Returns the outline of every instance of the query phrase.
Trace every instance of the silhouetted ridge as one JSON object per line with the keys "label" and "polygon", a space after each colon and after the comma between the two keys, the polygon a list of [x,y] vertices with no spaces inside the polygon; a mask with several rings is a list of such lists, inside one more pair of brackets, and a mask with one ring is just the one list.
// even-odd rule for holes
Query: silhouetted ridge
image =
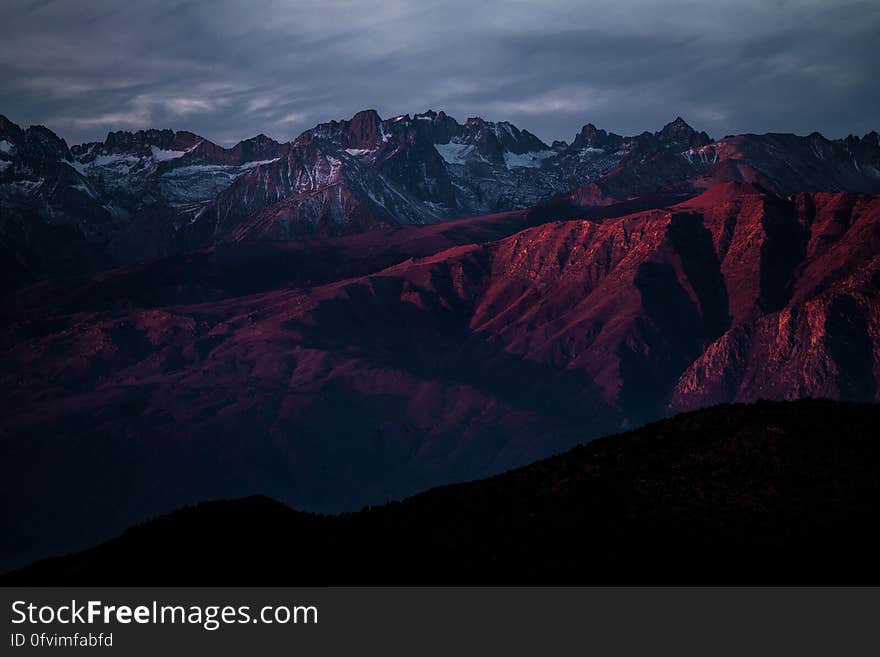
{"label": "silhouetted ridge", "polygon": [[103,545],[71,556],[44,561],[0,579],[6,585],[377,585],[673,583],[756,584],[871,584],[880,581],[876,552],[880,544],[875,530],[880,500],[880,444],[875,436],[880,407],[819,400],[719,407],[675,417],[629,433],[602,439],[560,455],[483,481],[438,488],[400,502],[340,516],[322,516],[297,512],[264,497],[200,504],[142,525]]}

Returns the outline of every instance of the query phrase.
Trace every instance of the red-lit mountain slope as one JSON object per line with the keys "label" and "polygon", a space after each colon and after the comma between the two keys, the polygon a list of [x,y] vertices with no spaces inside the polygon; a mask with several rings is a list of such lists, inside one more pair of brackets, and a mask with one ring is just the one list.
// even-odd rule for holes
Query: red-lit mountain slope
{"label": "red-lit mountain slope", "polygon": [[0,472],[4,496],[25,489],[36,491],[4,517],[21,541],[7,559],[51,552],[55,523],[75,523],[87,543],[147,515],[205,498],[262,492],[305,508],[330,510],[357,507],[414,492],[434,484],[487,475],[626,426],[660,417],[672,410],[733,399],[822,395],[865,400],[877,397],[879,198],[849,194],[803,194],[783,198],[752,184],[730,182],[678,204],[619,217],[573,219],[529,227],[497,241],[464,240],[365,275],[341,267],[340,278],[311,287],[285,286],[247,296],[226,296],[189,305],[80,306],[3,322],[1,434],[7,456]]}

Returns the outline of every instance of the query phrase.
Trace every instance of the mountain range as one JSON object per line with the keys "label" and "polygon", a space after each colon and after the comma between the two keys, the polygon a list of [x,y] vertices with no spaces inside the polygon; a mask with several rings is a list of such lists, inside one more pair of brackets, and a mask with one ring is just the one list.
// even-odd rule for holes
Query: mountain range
{"label": "mountain range", "polygon": [[464,124],[435,111],[383,120],[371,110],[320,125],[283,145],[261,135],[226,149],[186,131],[111,132],[104,142],[70,147],[45,127],[20,128],[0,117],[0,231],[4,279],[0,312],[0,485],[6,534],[0,568],[89,546],[143,519],[207,499],[266,495],[306,511],[337,512],[385,503],[441,484],[485,477],[669,415],[729,402],[816,397],[877,402],[880,370],[880,147],[877,133],[837,140],[781,134],[729,136],[716,141],[677,119],[656,132],[624,137],[586,125],[570,143],[547,143],[508,123],[469,119]]}
{"label": "mountain range", "polygon": [[877,133],[831,141],[816,133],[805,137],[781,134],[734,136],[716,142],[678,118],[658,131],[625,138],[587,123],[571,142],[547,143],[509,123],[470,118],[463,125],[441,111],[383,119],[371,109],[346,120],[323,123],[283,145],[261,134],[226,149],[192,133],[161,130],[109,133],[105,141],[71,146],[44,126],[23,129],[0,115],[0,235],[3,239],[4,290],[51,276],[91,273],[112,266],[191,250],[222,242],[344,235],[384,226],[430,224],[453,218],[523,209],[566,195],[576,208],[608,204],[659,191],[686,196],[721,181],[761,182],[780,195],[804,191],[843,191],[873,193],[880,191],[880,146]]}

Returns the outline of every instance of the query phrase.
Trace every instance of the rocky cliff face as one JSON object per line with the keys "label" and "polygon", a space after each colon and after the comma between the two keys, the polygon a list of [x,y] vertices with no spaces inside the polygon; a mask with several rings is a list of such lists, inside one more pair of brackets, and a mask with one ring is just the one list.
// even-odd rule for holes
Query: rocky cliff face
{"label": "rocky cliff face", "polygon": [[[720,401],[822,397],[877,401],[880,378],[880,320],[878,300],[880,231],[880,204],[878,198],[844,194],[798,195],[790,199],[774,213],[761,212],[761,228],[752,232],[751,256],[739,255],[757,265],[751,284],[739,288],[737,320],[686,369],[676,384],[670,404],[672,410],[696,408]],[[787,254],[772,265],[771,257]]]}
{"label": "rocky cliff face", "polygon": [[494,246],[493,273],[474,312],[471,328],[500,336],[507,350],[530,360],[587,373],[609,403],[618,407],[631,422],[663,415],[666,408],[677,410],[730,401],[817,396],[863,400],[876,399],[880,348],[877,318],[878,254],[880,250],[880,204],[876,196],[844,194],[802,194],[783,198],[742,183],[724,183],[685,203],[597,223],[588,220],[551,223],[524,231]]}

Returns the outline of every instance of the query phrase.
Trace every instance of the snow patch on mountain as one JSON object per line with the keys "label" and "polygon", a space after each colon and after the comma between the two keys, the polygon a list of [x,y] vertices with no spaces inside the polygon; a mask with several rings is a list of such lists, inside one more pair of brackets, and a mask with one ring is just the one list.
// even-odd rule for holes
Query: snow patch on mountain
{"label": "snow patch on mountain", "polygon": [[705,164],[714,164],[718,162],[718,151],[714,144],[709,146],[705,146],[698,148],[691,148],[681,154],[689,163],[694,164],[698,163]]}
{"label": "snow patch on mountain", "polygon": [[184,156],[188,151],[162,150],[153,145],[150,148],[152,153],[152,157],[157,161],[165,161],[177,159]]}
{"label": "snow patch on mountain", "polygon": [[449,164],[458,165],[464,165],[470,155],[474,152],[475,148],[472,144],[449,143],[447,144],[435,144],[434,147],[445,161]]}
{"label": "snow patch on mountain", "polygon": [[518,154],[507,151],[503,154],[506,166],[509,168],[518,167],[526,167],[533,168],[540,167],[544,160],[555,155],[554,151],[548,150],[543,151]]}
{"label": "snow patch on mountain", "polygon": [[103,154],[97,156],[89,162],[75,161],[67,163],[83,175],[88,175],[89,169],[102,168],[112,168],[123,174],[127,174],[133,167],[141,162],[143,159],[133,155],[123,154]]}
{"label": "snow patch on mountain", "polygon": [[9,186],[24,193],[32,193],[43,185],[45,181],[42,177],[37,180],[23,180],[15,181]]}
{"label": "snow patch on mountain", "polygon": [[248,162],[240,166],[239,169],[242,171],[246,171],[260,166],[274,163],[281,159],[279,156],[278,158],[256,161]]}
{"label": "snow patch on mountain", "polygon": [[90,197],[97,200],[98,198],[97,194],[87,185],[81,180],[77,180],[71,187],[71,188],[86,194]]}
{"label": "snow patch on mountain", "polygon": [[228,173],[231,167],[223,165],[189,165],[177,167],[164,173],[162,177],[183,177],[198,174],[203,174]]}
{"label": "snow patch on mountain", "polygon": [[0,152],[4,153],[8,155],[13,155],[15,152],[15,146],[13,143],[6,140],[0,140]]}

